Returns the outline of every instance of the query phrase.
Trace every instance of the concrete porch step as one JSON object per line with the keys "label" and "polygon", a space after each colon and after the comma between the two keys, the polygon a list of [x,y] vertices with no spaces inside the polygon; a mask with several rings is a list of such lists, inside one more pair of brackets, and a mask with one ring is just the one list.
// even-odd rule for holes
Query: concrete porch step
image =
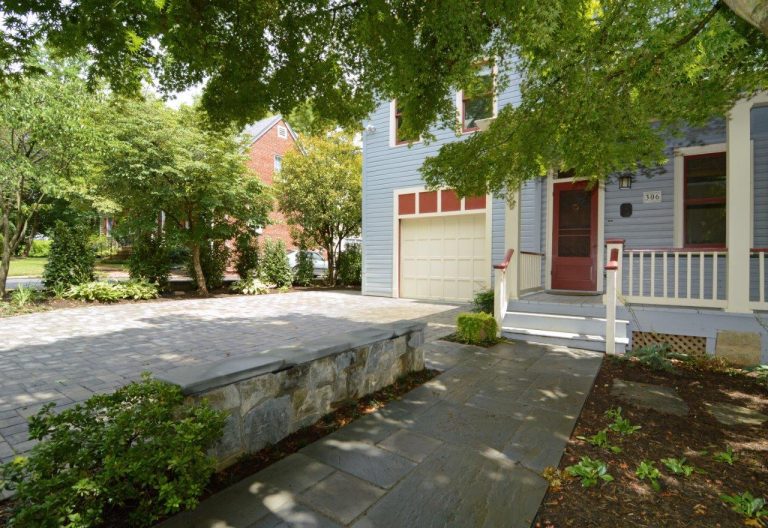
{"label": "concrete porch step", "polygon": [[[557,331],[537,330],[504,326],[502,329],[502,336],[507,339],[534,343],[565,346],[578,349],[605,352],[605,337],[602,335],[591,335]],[[616,338],[616,352],[621,353],[625,352],[630,340],[627,337]]]}
{"label": "concrete porch step", "polygon": [[[542,312],[516,311],[508,311],[503,322],[503,327],[522,328],[535,331],[539,331],[592,336],[605,336],[606,321],[604,317],[595,317],[580,315],[565,315]],[[616,320],[616,338],[627,338],[628,320]]]}

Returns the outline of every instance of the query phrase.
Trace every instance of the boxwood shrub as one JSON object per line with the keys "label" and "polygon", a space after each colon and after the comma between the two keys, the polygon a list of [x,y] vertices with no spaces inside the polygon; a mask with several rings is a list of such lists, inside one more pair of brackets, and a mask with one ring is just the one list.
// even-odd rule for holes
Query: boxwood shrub
{"label": "boxwood shrub", "polygon": [[495,319],[492,315],[482,312],[476,313],[465,313],[459,314],[457,321],[457,335],[460,340],[468,344],[486,346],[497,342],[497,333],[498,327]]}
{"label": "boxwood shrub", "polygon": [[28,457],[19,457],[0,468],[2,480],[6,487],[16,492],[10,525],[14,527],[52,528],[57,527],[84,528],[100,526],[149,526],[165,515],[195,506],[214,469],[214,461],[206,452],[221,436],[225,419],[223,414],[205,405],[187,405],[179,388],[145,376],[141,382],[132,383],[111,394],[93,396],[84,403],[55,414],[51,403],[30,419],[29,432],[31,438],[40,441],[32,449]]}

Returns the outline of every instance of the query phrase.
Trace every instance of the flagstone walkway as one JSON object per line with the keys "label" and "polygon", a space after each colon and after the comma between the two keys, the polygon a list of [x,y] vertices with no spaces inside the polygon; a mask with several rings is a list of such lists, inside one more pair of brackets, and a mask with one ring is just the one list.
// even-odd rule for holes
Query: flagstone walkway
{"label": "flagstone walkway", "polygon": [[522,343],[504,344],[485,349],[438,341],[426,344],[428,364],[445,372],[374,414],[361,419],[204,501],[197,510],[181,514],[163,523],[162,528],[385,527],[409,528],[452,527],[530,527],[548,485],[540,474],[546,466],[557,466],[602,360],[601,354],[558,347],[547,347]]}

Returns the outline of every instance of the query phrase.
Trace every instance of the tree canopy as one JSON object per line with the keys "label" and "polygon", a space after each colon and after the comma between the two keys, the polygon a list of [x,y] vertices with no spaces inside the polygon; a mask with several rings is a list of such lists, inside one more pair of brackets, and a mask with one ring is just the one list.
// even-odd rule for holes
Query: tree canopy
{"label": "tree canopy", "polygon": [[613,172],[657,163],[663,157],[660,134],[675,133],[684,121],[695,124],[726,111],[739,98],[768,87],[768,39],[765,34],[766,2],[758,0],[480,0],[441,2],[417,0],[276,0],[269,2],[181,2],[177,0],[99,2],[48,0],[5,0],[1,53],[8,73],[33,42],[42,39],[61,54],[90,53],[90,79],[106,78],[115,91],[132,92],[152,77],[164,91],[176,91],[205,82],[201,103],[216,122],[251,122],[271,111],[289,115],[292,109],[310,99],[317,114],[342,124],[364,118],[380,99],[397,99],[404,116],[404,134],[426,136],[434,123],[457,128],[454,91],[471,83],[478,62],[493,57],[510,77],[497,79],[500,85],[522,79],[519,107],[504,109],[487,132],[444,148],[423,170],[428,183],[452,185],[467,195],[490,190],[500,194],[549,168],[571,168],[583,175],[601,179]]}
{"label": "tree canopy", "polygon": [[0,299],[4,294],[11,257],[29,230],[30,224],[40,211],[41,206],[52,199],[82,195],[86,185],[89,162],[95,141],[92,111],[99,102],[99,98],[87,90],[84,82],[79,77],[81,62],[54,63],[38,55],[34,64],[42,73],[24,79],[0,100]]}
{"label": "tree canopy", "polygon": [[342,240],[360,233],[362,218],[362,158],[359,151],[346,136],[340,134],[326,137],[308,137],[301,140],[301,149],[294,149],[286,154],[281,171],[275,178],[275,191],[280,209],[292,229],[292,235],[302,248],[319,246],[327,251],[330,283],[335,284],[338,257],[341,251]]}
{"label": "tree canopy", "polygon": [[167,236],[188,248],[199,292],[207,295],[206,280],[201,264],[201,253],[210,243],[227,241],[243,230],[253,230],[265,224],[270,203],[257,176],[248,171],[245,164],[244,145],[234,131],[222,132],[210,129],[200,112],[188,107],[176,110],[167,107],[159,100],[120,101],[108,109],[103,121],[105,138],[98,188],[100,193],[109,198],[117,205],[121,222],[131,223],[135,234],[150,233],[158,229],[162,211],[164,218],[163,229]]}

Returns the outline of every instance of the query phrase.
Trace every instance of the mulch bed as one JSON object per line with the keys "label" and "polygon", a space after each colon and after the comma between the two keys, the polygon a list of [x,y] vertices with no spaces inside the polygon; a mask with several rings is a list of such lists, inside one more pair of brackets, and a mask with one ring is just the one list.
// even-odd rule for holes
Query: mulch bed
{"label": "mulch bed", "polygon": [[[551,486],[539,511],[536,526],[542,528],[579,527],[743,527],[743,518],[720,500],[722,494],[740,494],[747,490],[757,497],[768,497],[768,424],[727,426],[720,423],[705,409],[704,402],[726,402],[768,414],[768,391],[766,384],[748,376],[677,368],[675,373],[651,370],[636,363],[608,358],[603,364],[577,423],[559,467],[564,475],[566,467],[576,463],[584,456],[604,461],[615,480],[584,489],[579,480],[564,476],[559,487]],[[617,379],[674,387],[689,406],[689,416],[680,417],[638,407],[611,396],[612,380]],[[603,415],[607,410],[621,405],[624,417],[643,428],[629,436],[622,437],[616,433],[609,433],[610,442],[623,448],[618,454],[591,445],[576,436],[592,436],[612,421]],[[643,460],[653,460],[661,473],[661,492],[653,491],[647,480],[639,480],[635,475],[636,466]],[[683,457],[698,470],[689,477],[675,476],[659,461],[664,457]],[[713,453],[725,450],[728,445],[739,455],[733,466],[713,460]]]}

